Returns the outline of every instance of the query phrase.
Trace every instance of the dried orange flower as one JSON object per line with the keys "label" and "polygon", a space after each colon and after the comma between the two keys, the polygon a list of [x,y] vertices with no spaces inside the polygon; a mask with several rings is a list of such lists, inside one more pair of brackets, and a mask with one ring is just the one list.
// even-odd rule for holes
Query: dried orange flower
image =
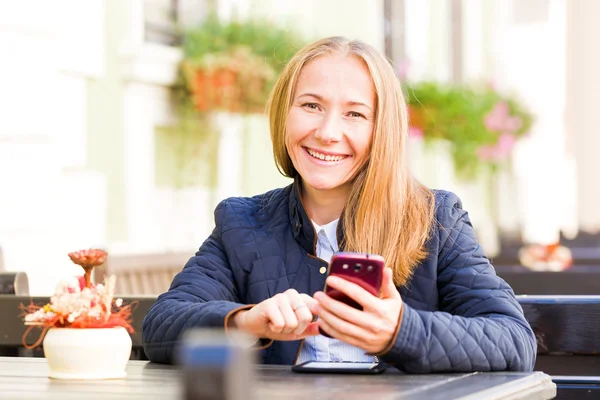
{"label": "dried orange flower", "polygon": [[99,249],[89,249],[68,253],[69,258],[70,256],[71,261],[80,266],[84,269],[85,273],[85,286],[89,288],[91,285],[91,274],[94,267],[99,266],[105,263],[107,256],[107,252],[103,250]]}
{"label": "dried orange flower", "polygon": [[81,266],[85,269],[94,267],[99,266],[105,263],[107,256],[107,252],[103,250],[99,249],[88,249],[74,252],[68,254],[71,260],[76,264]]}

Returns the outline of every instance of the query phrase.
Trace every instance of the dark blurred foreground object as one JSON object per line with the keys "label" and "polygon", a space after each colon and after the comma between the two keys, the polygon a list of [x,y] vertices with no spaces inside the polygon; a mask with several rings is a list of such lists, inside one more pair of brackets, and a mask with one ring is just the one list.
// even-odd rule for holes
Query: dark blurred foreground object
{"label": "dark blurred foreground object", "polygon": [[184,399],[189,400],[250,400],[254,398],[252,383],[256,380],[253,372],[256,361],[256,350],[252,348],[253,340],[239,331],[231,330],[226,334],[224,330],[218,329],[193,329],[186,332],[178,352],[178,362],[183,368]]}
{"label": "dark blurred foreground object", "polygon": [[27,274],[23,272],[0,272],[0,294],[8,295],[29,296],[29,287]]}

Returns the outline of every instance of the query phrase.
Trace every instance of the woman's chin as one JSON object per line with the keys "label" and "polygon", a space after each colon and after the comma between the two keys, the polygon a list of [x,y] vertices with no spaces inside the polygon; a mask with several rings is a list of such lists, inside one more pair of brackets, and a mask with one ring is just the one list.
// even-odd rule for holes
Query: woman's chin
{"label": "woman's chin", "polygon": [[306,185],[307,185],[314,190],[319,191],[328,191],[337,189],[341,187],[343,183],[336,180],[331,179],[327,180],[314,180],[304,181]]}

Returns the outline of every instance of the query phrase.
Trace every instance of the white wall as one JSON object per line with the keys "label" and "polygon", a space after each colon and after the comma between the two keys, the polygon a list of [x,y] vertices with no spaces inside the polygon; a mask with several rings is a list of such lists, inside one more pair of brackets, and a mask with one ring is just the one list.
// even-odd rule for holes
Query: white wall
{"label": "white wall", "polygon": [[514,166],[517,183],[520,216],[523,238],[527,242],[547,244],[558,241],[561,228],[570,233],[576,230],[574,199],[575,188],[573,160],[566,151],[566,142],[564,113],[565,107],[565,91],[568,83],[565,78],[566,39],[566,0],[550,0],[527,3],[515,1],[496,1],[494,11],[495,21],[491,45],[494,50],[492,64],[495,80],[502,89],[516,91],[535,116],[536,120],[529,135],[517,145]]}
{"label": "white wall", "polygon": [[567,42],[565,79],[567,83],[566,90],[566,127],[569,151],[573,154],[577,164],[576,188],[577,198],[575,209],[577,213],[577,221],[581,229],[593,233],[600,233],[600,208],[598,204],[600,197],[600,181],[597,174],[600,169],[600,113],[598,109],[600,102],[600,53],[597,41],[600,36],[600,26],[597,19],[600,14],[600,2],[592,0],[567,1]]}
{"label": "white wall", "polygon": [[189,251],[191,255],[207,237],[213,226],[211,192],[205,188],[178,189],[158,187],[156,183],[156,154],[155,131],[157,127],[172,123],[174,117],[169,96],[169,87],[175,80],[178,64],[182,56],[179,49],[143,41],[143,0],[132,0],[127,3],[124,18],[128,21],[120,52],[123,105],[124,164],[125,210],[124,239],[110,242],[111,253],[117,255],[125,254],[158,253],[177,251]]}
{"label": "white wall", "polygon": [[51,294],[57,281],[66,274],[79,273],[79,269],[69,261],[67,253],[82,247],[105,245],[105,220],[104,216],[105,186],[104,176],[85,169],[87,153],[85,125],[86,103],[86,79],[102,73],[102,42],[103,0],[87,1],[84,8],[81,2],[70,0],[52,2],[31,0],[0,3],[0,48],[2,61],[0,68],[0,199],[0,245],[3,249],[6,269],[24,271],[29,274],[30,294]]}

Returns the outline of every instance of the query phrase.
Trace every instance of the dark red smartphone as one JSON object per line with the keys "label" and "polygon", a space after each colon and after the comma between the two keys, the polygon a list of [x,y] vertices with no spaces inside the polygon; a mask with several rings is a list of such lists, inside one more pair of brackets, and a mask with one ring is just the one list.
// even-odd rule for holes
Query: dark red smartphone
{"label": "dark red smartphone", "polygon": [[[379,296],[382,280],[383,270],[385,266],[384,260],[382,256],[373,254],[345,252],[340,252],[333,255],[329,267],[328,276],[336,276],[345,279],[358,285],[375,296]],[[336,289],[330,288],[325,284],[324,292],[330,297],[362,311],[362,306],[346,295]],[[319,330],[323,336],[331,337],[322,330]]]}

